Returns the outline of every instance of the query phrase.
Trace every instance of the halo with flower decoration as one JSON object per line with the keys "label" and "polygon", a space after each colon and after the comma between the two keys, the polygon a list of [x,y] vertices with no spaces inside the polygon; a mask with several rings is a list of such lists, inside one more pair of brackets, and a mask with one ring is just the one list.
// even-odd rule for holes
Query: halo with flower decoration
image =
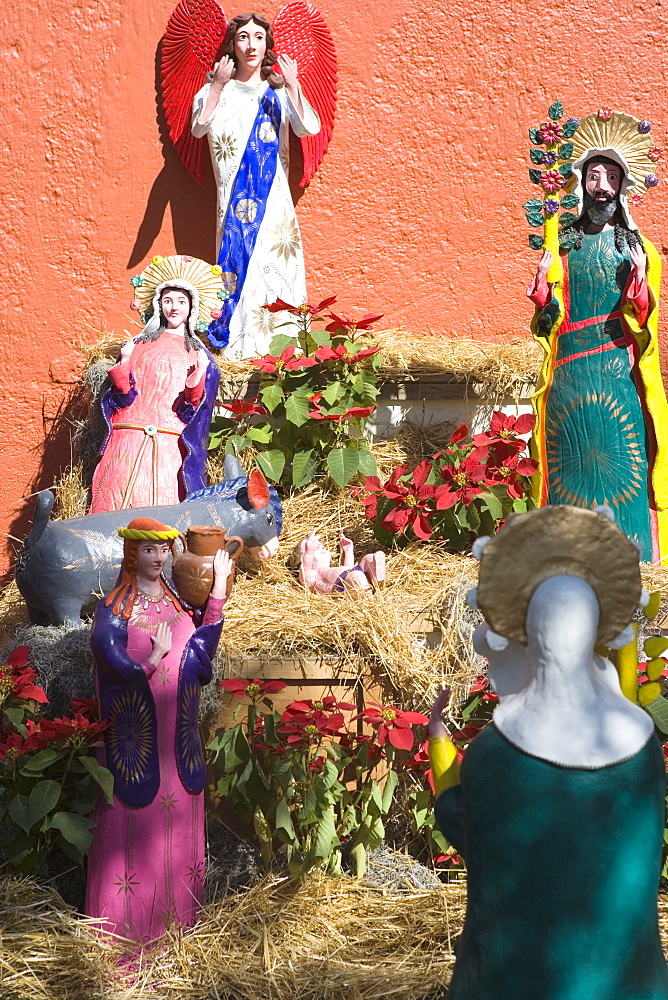
{"label": "halo with flower decoration", "polygon": [[[641,192],[657,185],[656,161],[661,158],[663,151],[656,146],[651,135],[651,123],[646,120],[640,120],[629,114],[613,111],[608,108],[603,108],[580,119],[579,126],[573,137],[573,161],[577,162],[589,149],[603,150],[612,149],[622,156],[628,168],[630,177]],[[566,185],[566,190],[576,185],[577,178],[573,176]]]}
{"label": "halo with flower decoration", "polygon": [[211,265],[200,259],[185,255],[176,255],[166,257],[155,256],[147,267],[139,274],[130,279],[135,295],[132,308],[138,311],[143,323],[148,322],[153,312],[153,302],[156,290],[159,286],[171,281],[188,283],[196,289],[199,299],[199,307],[195,329],[199,332],[205,332],[213,319],[220,315],[221,303],[228,295],[224,288],[220,265]]}

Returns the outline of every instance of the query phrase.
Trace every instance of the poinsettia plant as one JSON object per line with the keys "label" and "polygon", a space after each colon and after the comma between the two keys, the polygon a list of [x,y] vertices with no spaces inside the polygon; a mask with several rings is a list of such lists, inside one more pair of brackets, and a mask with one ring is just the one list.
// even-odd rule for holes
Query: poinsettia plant
{"label": "poinsettia plant", "polygon": [[108,802],[113,803],[113,776],[95,758],[105,724],[97,719],[97,701],[77,698],[72,703],[73,717],[49,719],[40,713],[49,705],[45,692],[35,682],[38,673],[29,667],[29,646],[19,646],[14,649],[0,669],[0,851],[4,860],[22,874],[43,875],[48,871],[49,857],[56,845],[70,858],[81,864],[92,840],[93,821],[88,818],[102,792]]}
{"label": "poinsettia plant", "polygon": [[522,454],[526,446],[523,436],[532,430],[535,420],[533,415],[525,414],[515,417],[496,411],[487,430],[469,437],[467,424],[463,424],[453,433],[445,449],[419,463],[410,473],[406,465],[399,465],[383,484],[377,476],[366,477],[364,488],[355,488],[355,494],[364,505],[367,519],[373,523],[375,535],[382,544],[404,544],[414,538],[443,540],[453,549],[466,549],[478,535],[493,534],[505,517],[512,512],[523,512],[534,506],[530,491],[530,477],[536,470],[538,463]]}
{"label": "poinsettia plant", "polygon": [[289,488],[302,488],[319,476],[329,476],[337,486],[343,487],[357,475],[375,475],[376,464],[364,433],[366,423],[375,409],[380,347],[372,343],[368,329],[382,316],[368,314],[356,320],[338,315],[330,310],[337,297],[331,296],[314,305],[306,304],[294,306],[279,299],[265,307],[269,312],[287,311],[293,317],[286,332],[273,337],[269,354],[252,362],[261,375],[259,395],[250,400],[226,400],[223,405],[231,416],[219,415],[213,421],[209,449],[225,446],[226,453],[239,454],[249,447],[255,449],[257,462],[269,480]]}
{"label": "poinsettia plant", "polygon": [[[281,713],[275,711],[269,695],[286,686],[278,681],[263,682],[257,679],[223,681],[223,687],[239,699],[250,699],[245,718],[215,736],[210,745],[219,777],[217,787],[243,821],[254,829],[267,868],[276,852],[284,852],[293,875],[303,878],[316,866],[335,874],[341,871],[341,851],[345,844],[351,851],[359,877],[365,872],[367,851],[379,845],[385,836],[384,820],[391,807],[398,778],[396,765],[410,753],[415,741],[415,727],[425,725],[428,719],[420,713],[401,710],[398,706],[369,705],[359,712],[356,706],[326,695],[321,701],[301,700],[293,702]],[[367,732],[359,734],[357,720],[367,723]]]}

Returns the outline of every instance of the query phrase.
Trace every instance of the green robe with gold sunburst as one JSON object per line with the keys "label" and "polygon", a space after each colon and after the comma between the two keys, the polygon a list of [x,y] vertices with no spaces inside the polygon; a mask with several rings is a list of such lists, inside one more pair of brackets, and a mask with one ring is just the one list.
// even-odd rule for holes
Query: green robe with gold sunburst
{"label": "green robe with gold sunburst", "polygon": [[584,237],[582,246],[567,253],[568,288],[565,304],[567,317],[560,326],[552,344],[551,380],[544,401],[544,441],[546,502],[590,508],[604,503],[612,507],[620,527],[642,547],[642,558],[650,562],[656,553],[656,530],[652,530],[650,511],[650,442],[642,406],[643,386],[636,374],[638,344],[623,323],[622,305],[631,267],[627,249],[620,253],[615,246],[613,229]]}

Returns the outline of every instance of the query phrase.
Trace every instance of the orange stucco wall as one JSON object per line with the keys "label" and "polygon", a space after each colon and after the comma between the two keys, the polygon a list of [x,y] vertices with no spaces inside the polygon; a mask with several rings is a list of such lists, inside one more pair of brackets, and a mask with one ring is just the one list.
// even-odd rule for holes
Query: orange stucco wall
{"label": "orange stucco wall", "polygon": [[[545,2],[522,0],[404,0],[318,0],[337,43],[340,67],[339,107],[333,140],[322,168],[298,203],[312,296],[337,292],[342,310],[371,309],[412,330],[490,337],[526,333],[530,311],[523,294],[536,254],[528,250],[521,202],[533,192],[527,178],[526,126],[540,123],[551,100],[560,96],[568,114],[579,115],[606,104],[652,120],[657,143],[663,146],[668,115],[668,9],[664,0]],[[69,460],[69,430],[63,406],[82,363],[74,344],[95,339],[95,331],[131,328],[129,277],[153,254],[177,251],[212,259],[214,251],[214,190],[210,174],[202,188],[189,178],[161,133],[156,109],[154,57],[174,0],[74,0],[5,0],[1,35],[3,128],[0,138],[0,218],[6,277],[0,348],[0,424],[1,430],[0,530],[23,537],[30,519],[23,497],[50,483]],[[636,215],[642,229],[660,247],[667,242],[668,183],[662,184]]]}

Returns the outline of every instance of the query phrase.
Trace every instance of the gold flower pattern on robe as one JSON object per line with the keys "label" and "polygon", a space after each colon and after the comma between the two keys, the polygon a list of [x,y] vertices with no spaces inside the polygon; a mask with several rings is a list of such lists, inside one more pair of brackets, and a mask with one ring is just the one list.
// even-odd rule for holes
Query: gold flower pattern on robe
{"label": "gold flower pattern on robe", "polygon": [[213,141],[213,149],[214,155],[219,163],[222,159],[225,163],[229,160],[235,159],[236,151],[236,142],[233,137],[225,133],[217,137]]}
{"label": "gold flower pattern on robe", "polygon": [[279,258],[284,258],[286,262],[292,257],[297,257],[297,251],[301,247],[299,229],[295,218],[289,216],[286,212],[281,223],[274,229],[271,235],[276,241],[271,248],[271,252],[277,252]]}

